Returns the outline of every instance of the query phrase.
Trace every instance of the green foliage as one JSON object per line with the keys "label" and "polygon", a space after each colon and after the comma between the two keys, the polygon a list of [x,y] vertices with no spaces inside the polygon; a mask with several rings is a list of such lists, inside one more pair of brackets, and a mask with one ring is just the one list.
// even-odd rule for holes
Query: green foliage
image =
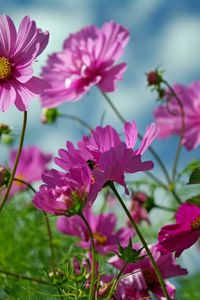
{"label": "green foliage", "polygon": [[193,197],[187,200],[186,202],[193,204],[199,207],[200,207],[200,195]]}
{"label": "green foliage", "polygon": [[196,275],[185,278],[180,279],[179,282],[180,286],[177,292],[177,299],[184,300],[199,300],[200,298],[200,291],[199,286],[200,278],[200,274],[196,274]]}
{"label": "green foliage", "polygon": [[[55,255],[55,260],[56,272],[52,278],[53,270],[52,259],[49,244],[49,237],[47,233],[47,228],[44,215],[43,213],[35,209],[27,198],[27,194],[24,193],[9,202],[3,211],[0,218],[0,243],[1,247],[0,256],[0,300],[19,300],[23,299],[32,300],[49,299],[82,299],[86,296],[88,291],[84,286],[85,278],[79,279],[79,282],[75,281],[74,278],[70,278],[72,271],[68,266],[73,256],[83,257],[84,252],[76,246],[76,242],[74,238],[68,237],[57,232],[55,224],[56,217],[49,217],[53,239],[52,239]],[[46,282],[47,284],[31,281],[33,280],[25,280],[23,276],[29,277]],[[10,274],[3,274],[3,272],[8,273]],[[63,294],[63,298],[59,293]]]}

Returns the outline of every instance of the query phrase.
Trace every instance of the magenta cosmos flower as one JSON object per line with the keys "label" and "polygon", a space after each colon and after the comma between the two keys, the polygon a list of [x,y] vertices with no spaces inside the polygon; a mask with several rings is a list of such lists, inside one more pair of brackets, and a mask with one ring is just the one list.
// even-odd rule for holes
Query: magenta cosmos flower
{"label": "magenta cosmos flower", "polygon": [[86,27],[74,34],[72,34],[65,40],[62,51],[54,54],[49,57],[47,64],[43,69],[42,75],[45,80],[51,84],[51,88],[47,89],[42,96],[42,107],[55,107],[66,101],[72,101],[79,100],[92,86],[97,85],[102,92],[110,92],[115,90],[116,81],[122,79],[122,75],[126,68],[126,63],[114,64],[120,58],[129,39],[129,34],[128,30],[112,21],[106,23],[100,28],[93,25]]}
{"label": "magenta cosmos flower", "polygon": [[[113,213],[95,215],[90,208],[86,208],[84,214],[84,215],[88,222],[92,230],[95,244],[95,250],[100,253],[104,255],[108,253],[113,252],[118,250],[118,242],[123,246],[127,246],[129,240],[133,235],[132,229],[126,228],[122,228],[116,231],[117,216]],[[65,217],[58,218],[57,225],[58,230],[63,233],[67,235],[76,236],[80,238],[79,246],[85,249],[90,249],[91,240],[86,226],[82,219],[78,216],[74,216],[69,218]]]}
{"label": "magenta cosmos flower", "polygon": [[[144,249],[140,255],[144,255],[144,258],[135,263],[129,263],[123,273],[125,275],[120,281],[120,292],[125,295],[123,299],[134,299],[140,299],[135,297],[137,291],[140,296],[140,292],[143,296],[150,296],[149,292],[153,293],[156,297],[156,299],[163,299],[164,295],[154,270],[148,257]],[[187,274],[187,270],[182,268],[176,264],[175,260],[172,254],[161,255],[156,246],[152,246],[150,249],[163,278],[165,280],[172,277],[179,276]],[[110,263],[118,269],[122,269],[124,262],[116,256],[110,259]],[[167,281],[165,281],[168,292],[170,296],[170,299],[174,299],[175,295],[175,287]]]}
{"label": "magenta cosmos flower", "polygon": [[[189,87],[178,84],[173,87],[174,90],[180,99],[183,105],[185,116],[185,130],[184,137],[182,142],[187,149],[191,150],[199,146],[200,142],[200,85],[200,81],[196,81],[189,85]],[[164,104],[157,108],[154,113],[157,125],[158,125],[158,138],[164,138],[174,134],[179,135],[181,126],[181,119],[180,108],[175,98],[170,96],[167,100],[169,104]]]}
{"label": "magenta cosmos flower", "polygon": [[188,203],[183,203],[178,209],[176,215],[176,224],[172,224],[162,227],[159,233],[159,242],[158,249],[164,253],[175,252],[176,257],[180,256],[182,252],[186,249],[190,247],[197,241],[200,236],[200,209],[198,206]]}
{"label": "magenta cosmos flower", "polygon": [[45,88],[49,87],[49,85],[41,79],[33,76],[32,64],[35,60],[43,51],[47,45],[49,37],[48,32],[42,32],[42,30],[36,27],[35,21],[31,21],[29,17],[27,16],[21,21],[18,32],[9,16],[4,15],[0,15],[0,111],[6,111],[13,102],[20,111],[26,111],[28,107],[28,102],[35,96],[40,94],[43,90]]}
{"label": "magenta cosmos flower", "polygon": [[[41,180],[41,176],[44,171],[47,170],[47,164],[51,161],[52,157],[50,154],[46,154],[41,151],[38,147],[34,146],[28,146],[23,148],[21,154],[20,158],[15,177],[17,179],[25,181],[30,184]],[[26,185],[22,183],[14,181],[12,185],[11,191],[11,195],[14,195],[16,192],[21,191],[27,189]],[[13,168],[17,153],[17,150],[12,150],[10,154],[9,162],[9,166],[11,169]]]}
{"label": "magenta cosmos flower", "polygon": [[156,135],[156,128],[154,124],[149,125],[138,149],[133,150],[137,140],[138,131],[134,121],[131,123],[126,122],[124,126],[125,138],[125,142],[122,141],[119,135],[114,128],[110,126],[102,127],[98,126],[95,130],[91,132],[91,136],[83,136],[82,140],[78,142],[78,146],[77,150],[71,142],[66,142],[67,150],[61,149],[59,151],[59,156],[61,157],[55,159],[56,164],[67,171],[74,166],[79,167],[85,164],[89,166],[91,170],[93,179],[93,183],[91,187],[91,200],[94,200],[97,194],[108,181],[115,182],[124,186],[127,194],[128,194],[128,190],[126,186],[124,173],[134,173],[140,171],[146,171],[153,168],[153,162],[151,161],[142,162],[141,159],[143,154],[154,139]]}
{"label": "magenta cosmos flower", "polygon": [[40,188],[39,192],[37,192],[33,200],[34,206],[41,210],[54,215],[70,215],[75,214],[80,212],[87,202],[90,189],[91,181],[92,183],[91,173],[88,166],[84,166],[81,168],[77,168],[71,169],[69,173],[64,174],[55,170],[52,170],[43,174],[42,178],[44,183]]}

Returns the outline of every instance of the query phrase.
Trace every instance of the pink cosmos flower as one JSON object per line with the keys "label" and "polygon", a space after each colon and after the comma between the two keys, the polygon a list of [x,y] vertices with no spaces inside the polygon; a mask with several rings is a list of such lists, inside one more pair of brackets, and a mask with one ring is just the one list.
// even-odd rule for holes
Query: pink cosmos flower
{"label": "pink cosmos flower", "polygon": [[102,127],[98,126],[95,130],[91,132],[91,136],[83,136],[83,140],[78,142],[78,146],[77,150],[71,142],[66,142],[67,150],[61,149],[59,151],[59,156],[61,157],[55,159],[56,164],[67,171],[74,166],[79,167],[85,164],[89,166],[92,172],[93,179],[93,183],[91,187],[91,201],[93,201],[98,193],[108,181],[116,182],[124,186],[127,194],[128,194],[128,190],[126,186],[124,175],[126,173],[132,173],[149,170],[153,168],[153,162],[151,161],[142,162],[141,159],[142,155],[152,142],[156,135],[156,128],[154,123],[148,126],[143,139],[138,149],[134,150],[132,149],[136,144],[138,132],[134,121],[131,123],[126,122],[124,126],[125,136],[125,142],[122,141],[119,135],[114,128],[110,126]]}
{"label": "pink cosmos flower", "polygon": [[42,32],[42,30],[36,27],[35,21],[31,21],[27,15],[21,22],[17,33],[17,31],[12,21],[7,15],[0,15],[0,111],[6,111],[13,102],[20,111],[26,111],[28,107],[28,102],[35,96],[41,94],[44,88],[50,87],[49,85],[41,79],[33,76],[32,64],[35,60],[43,51],[47,47],[49,36],[48,32]]}
{"label": "pink cosmos flower", "polygon": [[[47,164],[51,161],[52,157],[50,154],[46,154],[41,151],[38,147],[34,146],[28,146],[23,148],[21,154],[20,158],[15,177],[16,179],[23,180],[30,184],[31,184],[37,181],[40,181],[42,173],[46,170],[47,166]],[[27,187],[25,184],[15,181],[14,181],[12,185],[11,191],[11,195],[13,195],[17,192],[27,189]],[[12,150],[10,154],[9,162],[9,166],[11,169],[13,168],[17,153],[17,150]]]}
{"label": "pink cosmos flower", "polygon": [[[120,281],[120,293],[124,295],[124,297],[118,299],[125,299],[134,300],[140,298],[135,298],[136,293],[140,294],[140,292],[143,296],[150,296],[149,292],[153,293],[156,297],[156,299],[163,299],[163,292],[161,288],[154,270],[152,266],[148,256],[145,255],[146,253],[144,249],[141,254],[146,256],[144,258],[135,263],[129,263],[125,270],[123,274],[125,275]],[[163,278],[164,279],[187,274],[187,270],[182,268],[176,264],[175,260],[172,254],[161,255],[156,246],[152,246],[150,249],[160,271]],[[112,265],[119,269],[123,268],[124,262],[116,256],[109,260]],[[175,287],[166,280],[166,286],[171,299],[173,300],[175,296]]]}
{"label": "pink cosmos flower", "polygon": [[100,28],[93,25],[86,27],[74,34],[72,34],[65,40],[62,51],[54,54],[49,57],[47,64],[43,69],[42,75],[45,80],[51,84],[51,88],[47,89],[42,96],[42,107],[55,107],[66,101],[72,101],[79,100],[92,86],[97,85],[102,92],[110,92],[115,90],[116,81],[122,79],[122,75],[126,68],[126,64],[122,63],[115,65],[115,63],[122,55],[125,47],[129,39],[129,33],[127,29],[112,21],[106,23]]}
{"label": "pink cosmos flower", "polygon": [[[178,96],[182,102],[184,108],[185,118],[185,130],[184,137],[182,142],[187,149],[191,150],[199,146],[200,142],[200,88],[200,81],[196,81],[191,84],[187,87],[179,84],[176,84],[173,88],[175,92]],[[157,108],[154,113],[157,125],[158,125],[158,138],[164,138],[174,134],[179,135],[181,126],[181,119],[180,108],[175,98],[170,96],[169,95],[168,104],[164,104]]]}
{"label": "pink cosmos flower", "polygon": [[175,252],[176,257],[179,257],[184,250],[190,247],[197,241],[200,236],[200,209],[198,206],[188,203],[183,203],[178,209],[176,213],[176,224],[172,224],[162,227],[159,233],[159,243],[158,248],[161,252],[166,253],[171,252]]}
{"label": "pink cosmos flower", "polygon": [[[146,208],[145,209],[145,205],[148,200],[148,196],[143,192],[134,192],[132,193],[131,202],[131,206],[130,211],[132,216],[136,223],[142,223],[140,222],[145,221],[149,224],[150,224],[150,221],[148,216],[148,212]],[[129,221],[128,225],[130,223]]]}
{"label": "pink cosmos flower", "polygon": [[64,174],[55,170],[52,170],[43,174],[42,178],[44,183],[40,188],[39,192],[37,192],[33,200],[33,203],[35,207],[41,210],[54,215],[69,215],[77,213],[76,209],[82,209],[86,204],[91,183],[91,173],[88,166],[84,166],[80,168],[71,169],[69,173]]}
{"label": "pink cosmos flower", "polygon": [[[84,215],[88,222],[92,230],[95,244],[95,250],[101,254],[104,255],[108,253],[113,252],[118,250],[118,242],[123,246],[127,246],[129,240],[133,235],[133,230],[128,228],[122,228],[118,230],[114,229],[116,228],[117,216],[113,213],[94,215],[90,208],[86,208],[84,214]],[[59,231],[67,235],[76,236],[80,238],[79,246],[85,249],[90,248],[91,241],[88,232],[88,230],[82,219],[78,216],[73,216],[69,218],[63,217],[58,218],[57,223],[57,227]]]}

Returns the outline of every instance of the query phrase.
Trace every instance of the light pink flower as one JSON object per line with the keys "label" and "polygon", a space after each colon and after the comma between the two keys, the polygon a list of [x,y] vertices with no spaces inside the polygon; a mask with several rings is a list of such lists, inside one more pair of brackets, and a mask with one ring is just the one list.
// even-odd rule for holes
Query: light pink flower
{"label": "light pink flower", "polygon": [[42,75],[45,80],[51,84],[51,88],[47,89],[42,96],[42,107],[55,107],[66,101],[72,101],[79,100],[92,86],[97,85],[102,92],[110,92],[115,90],[116,81],[122,79],[122,75],[126,68],[126,64],[122,63],[115,65],[115,63],[122,55],[125,47],[129,39],[129,33],[127,29],[112,21],[106,23],[100,28],[93,25],[86,27],[74,34],[72,34],[65,40],[62,51],[54,54],[49,57],[47,64],[43,69]]}
{"label": "light pink flower", "polygon": [[61,149],[59,151],[59,157],[54,160],[60,167],[67,171],[74,166],[79,167],[86,164],[90,167],[93,177],[93,183],[91,187],[91,201],[94,201],[97,194],[108,181],[116,182],[124,187],[127,194],[128,192],[125,181],[125,173],[132,173],[149,170],[153,168],[153,162],[151,161],[141,162],[142,155],[154,139],[156,135],[156,128],[154,124],[152,124],[148,127],[140,145],[138,149],[134,150],[132,149],[136,144],[138,132],[134,121],[131,123],[126,122],[124,127],[125,135],[125,142],[122,141],[119,135],[114,128],[110,126],[102,127],[98,126],[95,130],[91,132],[91,136],[83,136],[83,140],[78,142],[78,148],[77,150],[71,142],[67,142],[67,150]]}
{"label": "light pink flower", "polygon": [[[185,116],[185,131],[183,141],[182,141],[184,145],[189,151],[199,146],[200,142],[200,85],[200,81],[196,81],[191,84],[187,87],[179,84],[176,84],[173,88],[176,93],[180,99],[183,105]],[[168,105],[164,104],[157,108],[154,113],[157,125],[158,125],[158,138],[165,138],[169,136],[174,134],[179,135],[181,126],[181,119],[180,108],[175,98],[168,95]]]}
{"label": "light pink flower", "polygon": [[[103,255],[108,253],[113,252],[118,250],[118,242],[123,246],[127,246],[129,240],[133,235],[133,230],[128,228],[123,227],[116,231],[116,226],[117,218],[115,214],[111,213],[95,215],[90,208],[86,208],[84,214],[84,215],[88,222],[92,230],[95,244],[95,250]],[[65,217],[60,217],[57,222],[57,227],[59,231],[67,235],[76,236],[80,238],[79,246],[85,249],[90,249],[91,240],[86,226],[82,219],[78,216],[73,216],[69,218]]]}
{"label": "light pink flower", "polygon": [[78,213],[76,209],[80,210],[86,205],[90,189],[91,181],[91,173],[87,165],[81,168],[77,168],[71,169],[69,173],[64,174],[55,170],[52,170],[43,174],[42,178],[44,183],[40,188],[39,192],[37,192],[33,200],[34,206],[41,210],[54,215],[70,215]]}
{"label": "light pink flower", "polygon": [[[140,255],[144,255],[144,258],[135,263],[129,263],[125,270],[123,274],[128,276],[124,276],[120,281],[121,285],[121,289],[125,297],[121,299],[131,299],[135,300],[136,291],[143,294],[144,296],[148,296],[151,291],[157,298],[155,299],[163,299],[163,292],[161,288],[154,270],[148,257],[144,249]],[[176,264],[175,260],[172,254],[161,255],[156,246],[149,247],[154,258],[164,280],[172,277],[179,276],[187,274],[187,270],[182,268]],[[124,262],[116,256],[109,259],[110,263],[117,268],[120,269],[124,266]],[[175,293],[175,287],[166,280],[166,286],[171,299],[174,299]]]}
{"label": "light pink flower", "polygon": [[42,30],[36,27],[35,21],[31,21],[27,15],[21,22],[17,33],[17,31],[12,21],[7,15],[0,15],[0,111],[6,111],[13,102],[20,111],[27,111],[29,101],[35,96],[41,94],[44,88],[50,87],[47,83],[41,79],[33,76],[32,64],[35,60],[43,51],[46,47],[48,42],[49,36],[47,32],[43,33]]}
{"label": "light pink flower", "polygon": [[159,242],[158,249],[164,253],[173,252],[175,251],[176,257],[180,256],[182,252],[186,249],[190,247],[197,241],[200,236],[200,209],[198,206],[188,203],[183,203],[178,209],[176,215],[176,224],[172,224],[162,227],[159,233],[159,238],[158,236]]}
{"label": "light pink flower", "polygon": [[[41,180],[42,173],[47,169],[47,164],[51,161],[52,157],[50,154],[43,153],[38,147],[34,146],[28,146],[23,148],[21,154],[17,169],[15,176],[15,178],[25,181],[30,184]],[[21,191],[27,189],[26,185],[22,183],[14,181],[12,185],[11,191],[11,195],[14,195],[16,192]],[[12,150],[10,154],[9,162],[9,166],[11,169],[13,168],[17,153],[17,150]]]}

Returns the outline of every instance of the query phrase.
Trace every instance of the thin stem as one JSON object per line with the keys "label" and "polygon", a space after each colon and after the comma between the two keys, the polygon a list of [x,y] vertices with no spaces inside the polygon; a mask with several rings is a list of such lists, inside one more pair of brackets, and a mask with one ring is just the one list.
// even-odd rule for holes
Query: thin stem
{"label": "thin stem", "polygon": [[51,261],[53,269],[53,273],[55,274],[56,270],[55,264],[55,260],[54,249],[52,239],[52,233],[50,224],[49,219],[46,213],[44,211],[44,215],[46,223],[47,230],[48,234],[49,246],[51,253]]}
{"label": "thin stem", "polygon": [[[160,166],[161,170],[162,168],[163,174],[164,174],[167,181],[169,183],[171,182],[170,177],[166,168],[164,164],[159,156],[151,146],[149,146],[148,149],[149,151],[156,160]],[[107,95],[108,94],[103,93],[102,94],[115,113],[118,117],[120,121],[124,124],[126,121],[122,115],[120,113],[111,100]],[[142,139],[142,137],[139,133],[138,136],[141,141]]]}
{"label": "thin stem", "polygon": [[49,282],[44,280],[31,277],[19,274],[18,274],[11,272],[0,270],[0,273],[5,275],[8,276],[12,276],[17,278],[26,280],[39,283],[47,285],[51,285],[50,284]]}
{"label": "thin stem", "polygon": [[85,127],[89,132],[93,129],[88,123],[76,116],[64,113],[60,113],[59,112],[58,117],[69,119],[77,122],[81,125]]}
{"label": "thin stem", "polygon": [[23,124],[21,133],[19,146],[13,169],[11,173],[10,179],[8,185],[7,190],[4,197],[2,202],[0,206],[0,214],[2,210],[9,196],[9,195],[12,185],[15,175],[19,161],[21,153],[23,146],[23,145],[25,134],[27,122],[27,111],[24,112]]}
{"label": "thin stem", "polygon": [[172,212],[176,212],[176,209],[168,207],[163,206],[158,204],[154,204],[154,208],[156,208],[168,211]]}
{"label": "thin stem", "polygon": [[106,299],[108,300],[112,298],[110,297],[112,297],[114,293],[118,283],[124,271],[128,264],[128,262],[125,262],[124,266],[122,268],[116,277],[110,289],[110,291]]}
{"label": "thin stem", "polygon": [[185,129],[185,114],[183,105],[180,99],[177,95],[173,88],[171,86],[167,81],[163,80],[163,83],[167,86],[171,93],[173,95],[177,102],[180,108],[181,120],[181,125],[179,139],[178,145],[176,151],[175,157],[173,165],[172,174],[172,182],[174,182],[176,176],[178,164],[182,147],[182,141],[184,137]]}
{"label": "thin stem", "polygon": [[111,182],[108,183],[108,184],[111,189],[116,196],[125,212],[129,219],[137,235],[146,251],[147,255],[148,255],[153,267],[159,282],[163,291],[164,295],[165,296],[167,300],[171,300],[170,299],[165,283],[163,279],[160,271],[158,267],[146,242],[136,223],[135,222],[126,206],[118,193],[113,183]]}
{"label": "thin stem", "polygon": [[95,261],[95,247],[93,235],[91,228],[89,224],[83,214],[78,215],[81,217],[86,226],[88,230],[89,236],[90,234],[91,243],[92,259],[92,263],[91,278],[89,294],[88,300],[93,300],[94,289],[95,283],[95,277],[96,273],[95,266],[96,262]]}
{"label": "thin stem", "polygon": [[160,186],[167,190],[168,190],[168,188],[160,179],[150,172],[148,171],[146,171],[145,174],[152,179]]}
{"label": "thin stem", "polygon": [[28,189],[32,190],[32,191],[35,195],[36,191],[33,187],[32,185],[25,181],[17,178],[14,178],[13,180],[22,184],[26,185]]}
{"label": "thin stem", "polygon": [[[52,233],[50,224],[48,216],[44,211],[44,215],[47,229],[49,241],[49,246],[51,253],[51,258],[53,270],[54,274],[56,270],[55,265],[55,258],[53,245],[52,238]],[[32,185],[25,181],[17,178],[14,178],[14,181],[19,182],[25,185],[26,185],[35,195],[36,191],[33,187]]]}

